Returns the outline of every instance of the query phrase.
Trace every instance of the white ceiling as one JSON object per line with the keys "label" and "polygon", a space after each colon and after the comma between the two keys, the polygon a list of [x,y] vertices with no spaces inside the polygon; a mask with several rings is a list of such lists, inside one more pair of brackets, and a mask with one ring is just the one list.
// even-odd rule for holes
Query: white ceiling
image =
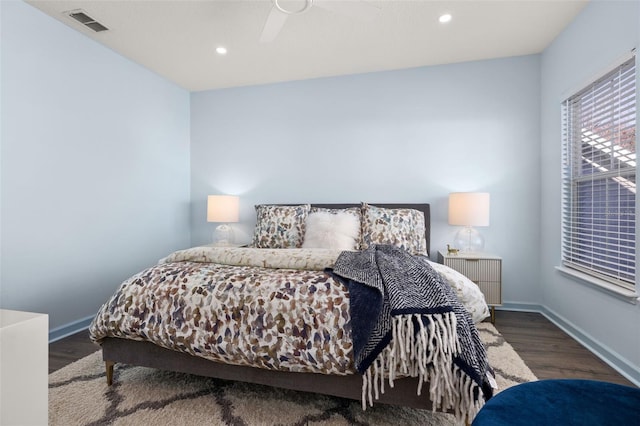
{"label": "white ceiling", "polygon": [[[261,33],[273,6],[272,0],[177,0],[169,1],[147,0],[53,0],[27,2],[65,24],[190,91],[194,91],[396,69],[540,53],[566,27],[586,4],[588,0],[511,0],[495,1],[477,0],[461,1],[399,0],[373,1],[345,0],[314,0],[307,12],[289,16],[274,41],[260,43]],[[62,13],[79,8],[110,30],[96,33]],[[283,6],[292,10],[304,5],[304,0],[279,0]],[[438,23],[438,17],[447,11],[454,17],[448,24]],[[224,57],[215,53],[216,46],[225,46],[229,51]]]}

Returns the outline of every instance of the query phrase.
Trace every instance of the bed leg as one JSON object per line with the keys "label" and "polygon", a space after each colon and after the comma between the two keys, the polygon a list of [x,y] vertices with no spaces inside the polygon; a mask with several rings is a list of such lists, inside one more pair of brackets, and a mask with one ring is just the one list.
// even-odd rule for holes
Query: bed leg
{"label": "bed leg", "polygon": [[107,386],[111,386],[113,382],[113,375],[115,362],[111,361],[105,361],[106,372]]}

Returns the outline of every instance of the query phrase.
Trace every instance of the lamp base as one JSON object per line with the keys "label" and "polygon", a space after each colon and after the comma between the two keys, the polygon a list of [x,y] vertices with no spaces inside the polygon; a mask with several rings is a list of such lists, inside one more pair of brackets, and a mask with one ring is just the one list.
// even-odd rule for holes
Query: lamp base
{"label": "lamp base", "polygon": [[226,247],[233,245],[233,230],[231,226],[227,224],[224,224],[217,226],[213,233],[213,242],[215,246]]}
{"label": "lamp base", "polygon": [[481,234],[477,230],[470,226],[466,226],[457,232],[454,242],[455,247],[459,248],[462,252],[481,252],[484,247],[484,239]]}

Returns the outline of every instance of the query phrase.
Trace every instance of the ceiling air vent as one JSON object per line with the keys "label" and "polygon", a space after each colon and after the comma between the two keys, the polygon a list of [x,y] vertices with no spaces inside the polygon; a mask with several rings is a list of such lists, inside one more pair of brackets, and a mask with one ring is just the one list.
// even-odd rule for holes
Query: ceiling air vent
{"label": "ceiling air vent", "polygon": [[73,19],[91,29],[96,32],[105,31],[109,29],[91,17],[86,14],[86,12],[80,9],[70,11],[64,12],[67,15]]}

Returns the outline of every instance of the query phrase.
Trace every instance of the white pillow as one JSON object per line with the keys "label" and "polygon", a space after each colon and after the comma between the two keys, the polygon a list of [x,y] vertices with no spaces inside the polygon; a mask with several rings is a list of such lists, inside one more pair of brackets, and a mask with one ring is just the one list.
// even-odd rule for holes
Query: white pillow
{"label": "white pillow", "polygon": [[475,324],[482,321],[490,315],[490,313],[483,294],[478,286],[462,274],[455,270],[445,265],[428,261],[435,271],[441,274],[441,275],[455,291],[460,301],[470,314]]}
{"label": "white pillow", "polygon": [[348,213],[330,213],[321,211],[308,214],[306,221],[306,229],[302,246],[304,248],[319,248],[349,250],[356,250],[359,242],[360,228],[360,223],[357,217]]}

